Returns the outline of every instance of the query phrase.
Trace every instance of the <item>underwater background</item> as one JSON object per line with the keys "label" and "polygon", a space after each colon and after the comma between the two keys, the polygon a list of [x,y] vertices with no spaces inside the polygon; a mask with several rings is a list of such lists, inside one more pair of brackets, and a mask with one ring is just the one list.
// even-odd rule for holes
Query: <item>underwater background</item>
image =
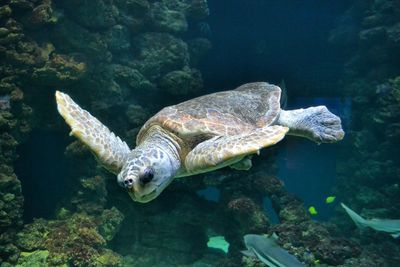
{"label": "underwater background", "polygon": [[[341,201],[365,218],[400,219],[400,2],[396,0],[228,0],[0,0],[0,266],[107,266],[250,267],[265,266],[259,259],[243,255],[245,234],[277,234],[279,246],[310,266],[400,266],[400,241],[384,231],[357,227],[341,206]],[[308,140],[289,137],[253,158],[253,167],[247,172],[226,169],[176,180],[154,201],[144,204],[133,202],[117,183],[115,176],[102,169],[88,149],[75,138],[67,136],[70,130],[57,111],[54,96],[56,90],[64,91],[134,148],[137,133],[146,120],[163,107],[209,93],[233,89],[247,82],[266,81],[286,88],[287,100],[285,109],[324,105],[341,117],[346,136],[340,143],[316,145]]]}

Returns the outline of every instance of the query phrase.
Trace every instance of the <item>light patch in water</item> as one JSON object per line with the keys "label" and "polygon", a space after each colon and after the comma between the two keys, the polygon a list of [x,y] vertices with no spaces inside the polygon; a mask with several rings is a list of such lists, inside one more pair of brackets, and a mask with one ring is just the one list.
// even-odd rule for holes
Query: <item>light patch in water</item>
{"label": "light patch in water", "polygon": [[11,105],[10,104],[10,96],[8,95],[2,95],[4,96],[0,96],[0,110],[5,110],[10,109]]}
{"label": "light patch in water", "polygon": [[207,247],[210,248],[222,250],[224,253],[228,253],[228,251],[230,244],[225,240],[224,236],[211,236],[213,237],[209,237],[209,239],[207,243]]}
{"label": "light patch in water", "polygon": [[195,193],[198,193],[196,194],[204,198],[209,201],[214,202],[219,202],[220,196],[220,191],[215,187],[207,187],[207,188],[200,190],[199,190]]}

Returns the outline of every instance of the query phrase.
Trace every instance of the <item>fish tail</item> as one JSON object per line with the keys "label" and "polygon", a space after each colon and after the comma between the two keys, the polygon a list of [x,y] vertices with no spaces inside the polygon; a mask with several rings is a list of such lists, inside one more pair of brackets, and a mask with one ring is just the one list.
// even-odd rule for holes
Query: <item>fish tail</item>
{"label": "fish tail", "polygon": [[367,223],[365,219],[355,212],[345,205],[346,204],[341,203],[341,205],[345,210],[346,212],[354,222],[358,228],[363,228],[367,226]]}

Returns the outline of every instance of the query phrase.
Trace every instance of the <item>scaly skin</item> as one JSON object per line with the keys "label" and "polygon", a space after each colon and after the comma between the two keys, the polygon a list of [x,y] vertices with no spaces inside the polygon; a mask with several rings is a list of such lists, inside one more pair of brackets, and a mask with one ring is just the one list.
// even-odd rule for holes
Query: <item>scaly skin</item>
{"label": "scaly skin", "polygon": [[98,160],[106,169],[115,174],[119,173],[130,152],[129,146],[98,120],[85,110],[84,110],[78,105],[66,94],[56,91],[56,97],[57,107],[59,112],[71,128],[70,135],[73,135],[79,139],[91,149],[92,153],[96,156]]}
{"label": "scaly skin", "polygon": [[306,109],[288,110],[290,111],[281,110],[279,118],[276,124],[288,127],[289,129],[288,134],[307,138],[317,143],[330,143],[342,140],[345,134],[341,126],[341,122],[340,118],[332,113],[324,106],[318,106],[316,107],[311,107]]}
{"label": "scaly skin", "polygon": [[[134,201],[145,203],[150,201],[157,197],[172,181],[181,167],[181,160],[179,154],[179,144],[164,130],[159,126],[152,126],[147,132],[139,146],[132,150],[127,160],[117,178],[119,184],[127,189],[129,194]],[[142,180],[143,178],[149,170],[153,176],[149,181]]]}

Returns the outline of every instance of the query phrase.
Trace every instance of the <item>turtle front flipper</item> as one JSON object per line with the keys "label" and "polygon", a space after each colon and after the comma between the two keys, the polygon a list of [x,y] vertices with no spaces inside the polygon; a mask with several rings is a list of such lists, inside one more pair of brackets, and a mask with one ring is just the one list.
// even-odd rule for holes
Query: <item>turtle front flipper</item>
{"label": "turtle front flipper", "polygon": [[231,136],[217,136],[199,144],[186,156],[185,165],[187,171],[192,174],[201,173],[210,171],[234,164],[242,160],[245,156],[257,153],[260,149],[271,146],[282,140],[289,129],[287,127],[275,125],[256,129],[252,132]]}
{"label": "turtle front flipper", "polygon": [[95,155],[100,163],[108,170],[116,174],[118,174],[126,160],[130,151],[128,145],[118,137],[97,119],[88,112],[79,107],[67,94],[56,91],[56,97],[57,107],[59,112],[71,129],[70,135],[74,135],[76,137],[89,147],[90,149]]}

